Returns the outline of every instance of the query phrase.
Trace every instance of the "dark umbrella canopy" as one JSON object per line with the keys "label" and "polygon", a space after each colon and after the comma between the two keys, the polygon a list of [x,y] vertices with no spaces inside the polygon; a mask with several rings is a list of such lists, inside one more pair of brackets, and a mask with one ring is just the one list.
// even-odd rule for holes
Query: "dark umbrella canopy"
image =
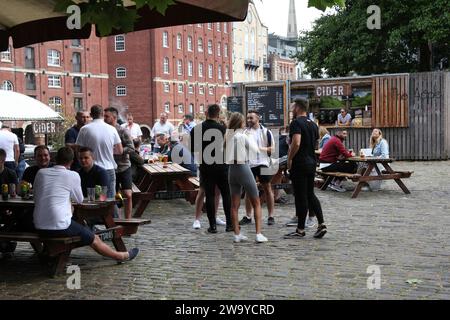
{"label": "dark umbrella canopy", "polygon": [[[13,46],[17,48],[36,43],[56,40],[71,39],[84,39],[89,38],[91,31],[91,26],[87,25],[80,30],[71,30],[66,27],[67,16],[53,11],[55,0],[0,0],[0,51],[7,50],[9,37],[13,37]],[[146,29],[194,23],[240,21],[245,19],[247,12],[249,0],[175,0],[176,4],[168,7],[164,16],[155,10],[151,10],[146,6],[138,10],[140,18],[135,25],[134,30],[137,31]],[[126,6],[133,6],[133,1],[124,1]],[[114,30],[112,34],[124,33],[120,30]]]}

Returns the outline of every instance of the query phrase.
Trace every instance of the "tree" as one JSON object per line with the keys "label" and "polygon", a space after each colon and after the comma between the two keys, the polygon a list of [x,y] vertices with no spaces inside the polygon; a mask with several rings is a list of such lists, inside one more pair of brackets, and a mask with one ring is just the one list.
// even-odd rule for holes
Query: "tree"
{"label": "tree", "polygon": [[[430,71],[438,64],[441,59],[450,55],[449,37],[450,21],[449,0],[436,0],[431,2],[423,0],[399,0],[395,1],[385,0],[347,0],[345,7],[337,7],[332,14],[323,16],[316,21],[313,30],[304,33],[299,40],[299,45],[304,49],[295,57],[300,61],[304,62],[307,70],[314,78],[323,77],[325,73],[329,76],[348,76],[355,72],[362,75],[378,73],[412,72],[419,71]],[[366,9],[373,4],[379,5],[381,12],[381,29],[368,30],[367,25],[367,20],[369,16]]]}

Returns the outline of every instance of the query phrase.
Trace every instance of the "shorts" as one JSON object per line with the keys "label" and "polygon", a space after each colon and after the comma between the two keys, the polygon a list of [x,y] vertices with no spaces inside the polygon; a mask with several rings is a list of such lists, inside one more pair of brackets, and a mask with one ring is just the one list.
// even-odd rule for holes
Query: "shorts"
{"label": "shorts", "polygon": [[94,242],[95,234],[91,230],[84,226],[73,220],[72,220],[70,225],[67,229],[63,230],[37,230],[40,235],[47,237],[59,237],[70,236],[68,237],[77,236],[81,236],[81,243],[84,245],[90,245]]}
{"label": "shorts", "polygon": [[261,173],[261,169],[264,168],[269,168],[266,166],[260,165],[262,166],[259,166],[251,168],[251,170],[255,179],[258,177],[258,181],[261,183],[270,183],[272,178],[272,175],[262,175]]}
{"label": "shorts", "polygon": [[255,179],[248,165],[246,164],[234,164],[229,166],[229,180],[230,192],[232,196],[237,195],[242,196],[242,190],[243,188],[248,197],[253,198],[259,197],[259,191],[258,191]]}
{"label": "shorts", "polygon": [[132,190],[132,175],[131,166],[124,171],[120,172],[116,172],[116,192],[120,190]]}

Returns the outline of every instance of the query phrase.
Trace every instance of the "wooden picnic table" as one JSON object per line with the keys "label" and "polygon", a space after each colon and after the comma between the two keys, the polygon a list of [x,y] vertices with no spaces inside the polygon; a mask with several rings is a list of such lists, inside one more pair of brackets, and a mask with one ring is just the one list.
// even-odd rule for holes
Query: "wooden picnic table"
{"label": "wooden picnic table", "polygon": [[136,218],[140,218],[152,199],[165,199],[184,198],[192,204],[194,204],[197,191],[197,186],[190,181],[192,177],[191,171],[176,163],[168,163],[165,167],[162,163],[158,162],[151,164],[144,164],[142,167],[142,177],[140,181],[137,185],[139,192],[133,192],[133,204],[136,208],[133,216]]}

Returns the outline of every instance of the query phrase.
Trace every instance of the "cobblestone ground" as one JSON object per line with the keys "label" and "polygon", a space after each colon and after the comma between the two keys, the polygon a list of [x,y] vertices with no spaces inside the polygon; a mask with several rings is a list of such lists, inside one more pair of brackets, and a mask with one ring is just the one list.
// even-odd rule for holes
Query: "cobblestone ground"
{"label": "cobblestone ground", "polygon": [[[217,235],[211,235],[206,232],[207,218],[202,217],[202,230],[192,230],[193,207],[183,200],[154,201],[144,215],[152,219],[152,224],[142,227],[136,235],[125,240],[128,247],[137,246],[142,250],[137,259],[130,263],[119,265],[94,253],[89,247],[73,251],[71,263],[81,267],[81,290],[70,290],[66,288],[67,274],[53,279],[46,276],[28,244],[19,244],[14,258],[0,261],[0,298],[13,299],[450,299],[450,252],[449,248],[450,212],[450,162],[398,162],[393,164],[394,169],[415,171],[412,178],[403,180],[413,194],[405,196],[394,182],[385,182],[380,192],[362,192],[357,199],[350,199],[350,192],[343,193],[316,191],[321,201],[329,232],[322,240],[312,239],[313,230],[308,231],[306,238],[298,240],[285,240],[281,236],[294,228],[288,228],[283,225],[294,214],[293,197],[289,196],[289,203],[276,206],[276,225],[270,226],[264,225],[263,232],[271,241],[265,244],[254,244],[254,224],[242,227],[252,242],[232,244],[232,235],[220,227]],[[371,265],[379,265],[381,273],[381,289],[372,290],[367,289],[367,268]],[[411,279],[421,280],[416,284],[406,283]],[[264,219],[268,211],[263,208]]]}

